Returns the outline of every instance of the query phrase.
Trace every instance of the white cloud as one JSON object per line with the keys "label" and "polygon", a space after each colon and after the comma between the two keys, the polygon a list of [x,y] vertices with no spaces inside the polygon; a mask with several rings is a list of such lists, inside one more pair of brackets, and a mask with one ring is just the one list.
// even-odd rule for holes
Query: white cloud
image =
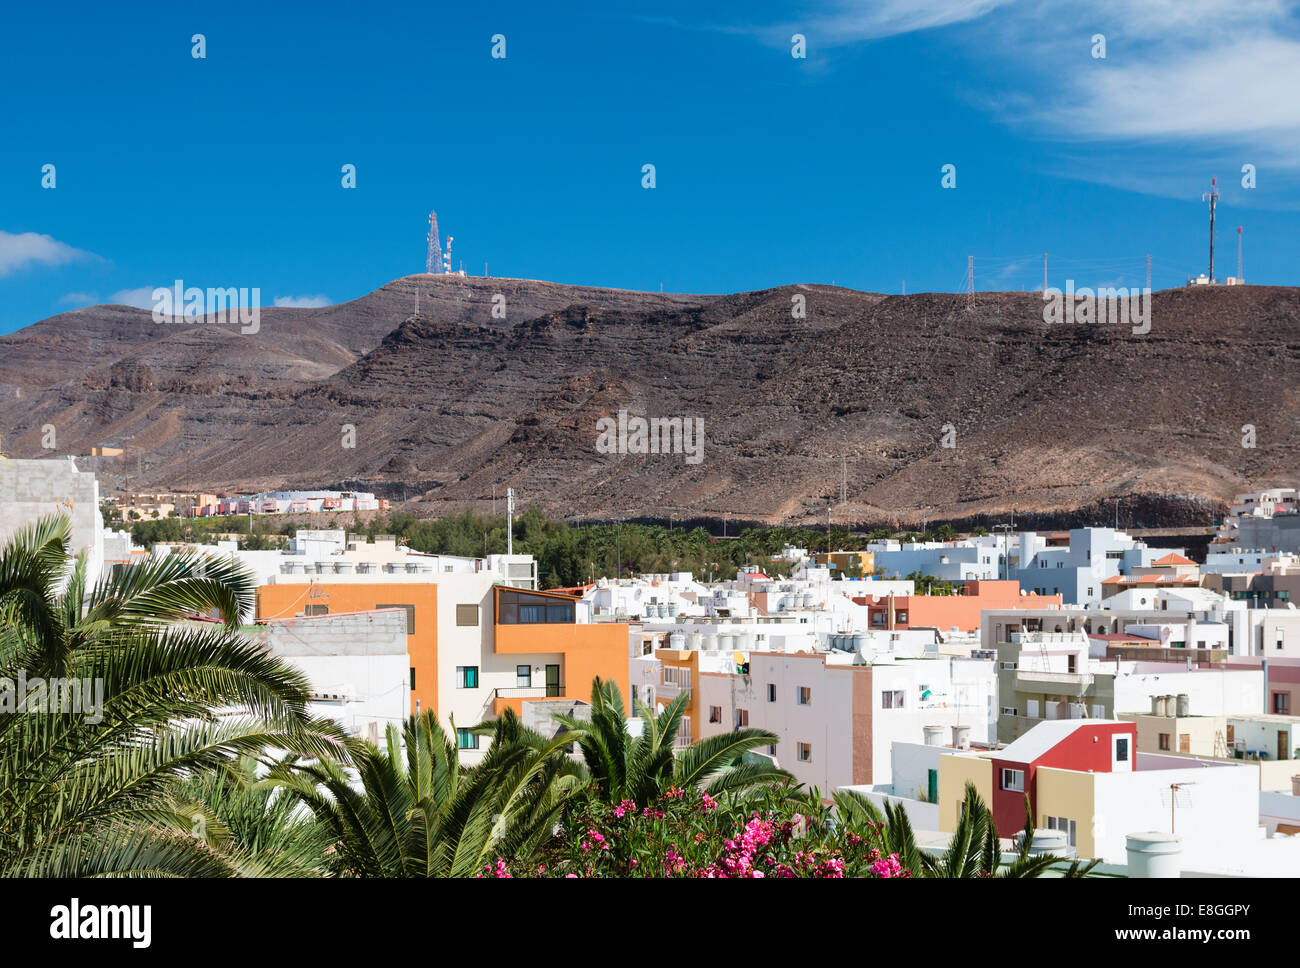
{"label": "white cloud", "polygon": [[97,293],[73,292],[64,295],[58,299],[59,304],[72,305],[82,307],[94,305],[98,302],[98,297]]}
{"label": "white cloud", "polygon": [[280,296],[274,297],[274,306],[284,308],[319,308],[333,305],[326,295],[311,295],[298,297]]}
{"label": "white cloud", "polygon": [[60,266],[83,259],[96,259],[95,254],[74,248],[47,235],[31,232],[14,234],[0,230],[0,277],[6,276],[35,265],[53,267]]}
{"label": "white cloud", "polygon": [[799,22],[793,22],[781,30],[800,31],[808,35],[810,44],[823,47],[833,47],[956,24],[978,19],[998,7],[1005,6],[1013,0],[879,0],[865,4],[859,0],[840,0],[824,12],[811,16],[801,28]]}
{"label": "white cloud", "polygon": [[129,306],[152,311],[155,307],[154,293],[158,287],[148,286],[134,289],[121,290],[113,294],[110,301],[114,304]]}

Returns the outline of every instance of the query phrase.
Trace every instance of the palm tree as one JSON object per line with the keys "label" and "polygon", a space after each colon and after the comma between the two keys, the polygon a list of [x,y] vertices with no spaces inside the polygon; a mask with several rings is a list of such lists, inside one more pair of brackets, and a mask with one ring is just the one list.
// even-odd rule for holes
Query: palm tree
{"label": "palm tree", "polygon": [[[901,866],[912,871],[915,876],[938,878],[976,878],[980,877],[1039,878],[1050,869],[1065,862],[1068,858],[1050,854],[1031,855],[1034,827],[1028,797],[1026,801],[1026,824],[1016,859],[1004,865],[995,821],[973,783],[967,781],[958,821],[944,854],[936,858],[918,849],[905,807],[887,801],[883,812],[864,795],[850,790],[838,791],[834,797],[837,813],[847,824],[861,826],[864,822],[875,827],[881,852],[897,854]],[[1096,860],[1085,863],[1075,859],[1061,875],[1068,878],[1085,877],[1097,864]]]}
{"label": "palm tree", "polygon": [[[86,557],[69,558],[70,523],[56,515],[19,530],[0,551],[0,801],[0,876],[79,876],[95,874],[218,875],[232,870],[209,846],[168,820],[177,778],[201,775],[240,754],[256,754],[270,747],[320,756],[342,752],[344,733],[335,723],[311,719],[307,711],[309,684],[304,675],[238,634],[240,615],[252,606],[254,578],[231,562],[177,555],[117,570],[88,590]],[[184,622],[188,616],[215,611],[219,622]]]}
{"label": "palm tree", "polygon": [[[216,770],[196,774],[177,786],[174,802],[157,816],[160,826],[188,826],[190,834],[200,839],[227,863],[233,875],[253,877],[319,877],[331,874],[327,859],[330,841],[326,831],[302,804],[259,770],[259,760],[251,756],[233,758]],[[281,762],[293,763],[292,756]]]}
{"label": "palm tree", "polygon": [[634,737],[629,733],[623,699],[617,684],[597,678],[592,682],[590,722],[561,714],[556,717],[577,741],[593,785],[589,792],[611,806],[629,798],[639,806],[646,806],[672,787],[689,788],[705,785],[709,794],[737,793],[763,786],[793,782],[792,774],[775,766],[769,759],[745,756],[758,748],[779,742],[776,734],[751,727],[702,739],[678,750],[675,745],[689,692],[682,692],[656,714],[642,702],[635,705],[643,723],[641,736]]}
{"label": "palm tree", "polygon": [[338,874],[365,877],[462,877],[476,875],[498,855],[525,863],[552,838],[567,796],[578,787],[577,767],[565,754],[570,741],[567,737],[549,741],[522,726],[512,712],[485,728],[495,739],[481,763],[463,770],[456,744],[449,740],[432,710],[407,720],[400,734],[393,724],[387,729],[385,750],[357,740],[352,745],[353,772],[330,758],[307,764],[280,764],[271,771],[271,777],[308,808],[328,833]]}

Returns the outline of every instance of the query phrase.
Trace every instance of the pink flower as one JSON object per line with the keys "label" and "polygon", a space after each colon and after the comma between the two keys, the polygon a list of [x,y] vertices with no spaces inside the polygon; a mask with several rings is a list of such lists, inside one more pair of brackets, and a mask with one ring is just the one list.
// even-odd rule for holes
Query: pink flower
{"label": "pink flower", "polygon": [[877,877],[886,878],[902,876],[902,870],[897,854],[890,854],[888,858],[883,860],[879,860],[872,864],[870,869]]}
{"label": "pink flower", "polygon": [[717,802],[705,792],[702,797],[701,803],[703,811],[707,812],[717,807]]}

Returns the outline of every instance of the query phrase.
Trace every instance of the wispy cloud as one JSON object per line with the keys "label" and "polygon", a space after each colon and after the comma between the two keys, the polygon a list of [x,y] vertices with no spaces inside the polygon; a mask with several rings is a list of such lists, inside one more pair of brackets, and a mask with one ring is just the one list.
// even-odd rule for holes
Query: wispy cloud
{"label": "wispy cloud", "polygon": [[113,294],[110,299],[110,303],[144,309],[152,310],[156,307],[153,295],[158,287],[150,286],[121,290]]}
{"label": "wispy cloud", "polygon": [[[1272,170],[1259,176],[1259,194],[1280,202],[1280,193],[1265,191],[1267,173],[1283,176],[1270,187],[1300,181],[1300,5],[1293,0],[1037,0],[889,0],[871,3],[830,0],[809,13],[803,22],[810,49],[843,47],[943,27],[945,44],[971,65],[972,86],[964,93],[973,105],[1026,136],[1067,145],[1093,145],[1091,151],[1062,156],[1062,173],[1152,193],[1185,195],[1190,189],[1186,169],[1210,167],[1225,180],[1247,163]],[[1095,148],[1103,144],[1116,150],[1161,152],[1157,157],[1126,156],[1124,171],[1116,171],[1112,156],[1098,163]],[[1106,58],[1094,58],[1091,51],[1093,34],[1105,35]],[[785,24],[762,31],[769,40],[791,27]]]}
{"label": "wispy cloud", "polygon": [[274,298],[274,306],[284,308],[319,308],[332,305],[330,299],[324,295],[294,296],[278,296]]}
{"label": "wispy cloud", "polygon": [[48,235],[31,232],[14,234],[0,230],[0,278],[34,266],[56,267],[82,260],[100,258],[92,253],[77,249]]}
{"label": "wispy cloud", "polygon": [[64,295],[59,298],[58,303],[65,305],[73,305],[78,307],[82,307],[94,305],[98,302],[98,295],[95,293],[81,292],[72,292]]}

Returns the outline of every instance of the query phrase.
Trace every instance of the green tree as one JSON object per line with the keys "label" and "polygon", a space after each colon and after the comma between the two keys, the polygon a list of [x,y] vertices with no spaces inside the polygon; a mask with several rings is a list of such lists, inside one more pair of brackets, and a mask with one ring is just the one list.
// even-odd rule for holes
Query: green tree
{"label": "green tree", "polygon": [[336,873],[360,877],[463,877],[478,874],[499,854],[525,863],[551,839],[567,797],[579,786],[578,767],[565,754],[569,739],[547,741],[522,726],[512,712],[480,729],[494,738],[481,764],[462,770],[456,744],[448,739],[432,710],[407,720],[400,733],[394,724],[387,729],[385,750],[359,740],[351,744],[355,773],[332,758],[306,764],[279,764],[271,776],[310,810],[329,835]]}
{"label": "green tree", "polygon": [[[228,561],[171,556],[119,569],[88,589],[85,556],[69,559],[70,523],[60,515],[21,529],[0,551],[0,679],[44,680],[49,690],[15,698],[17,707],[0,715],[0,876],[77,876],[134,874],[219,876],[233,872],[230,863],[189,830],[189,819],[175,812],[175,778],[216,769],[231,757],[272,747],[318,756],[341,753],[343,733],[335,723],[311,719],[307,711],[309,681],[299,672],[238,633],[239,615],[253,606],[254,578]],[[212,612],[220,616],[220,624],[184,622],[187,615]],[[46,702],[57,686],[62,702]]]}
{"label": "green tree", "polygon": [[635,705],[642,722],[642,735],[633,737],[629,731],[622,695],[616,684],[596,678],[592,685],[590,722],[559,714],[555,718],[575,737],[587,767],[590,783],[588,793],[610,805],[629,799],[642,808],[657,799],[671,787],[692,788],[704,785],[711,796],[792,782],[793,777],[764,757],[747,758],[745,754],[779,741],[777,735],[761,729],[746,728],[699,740],[681,749],[675,746],[689,692],[682,692],[656,714],[642,702]]}

